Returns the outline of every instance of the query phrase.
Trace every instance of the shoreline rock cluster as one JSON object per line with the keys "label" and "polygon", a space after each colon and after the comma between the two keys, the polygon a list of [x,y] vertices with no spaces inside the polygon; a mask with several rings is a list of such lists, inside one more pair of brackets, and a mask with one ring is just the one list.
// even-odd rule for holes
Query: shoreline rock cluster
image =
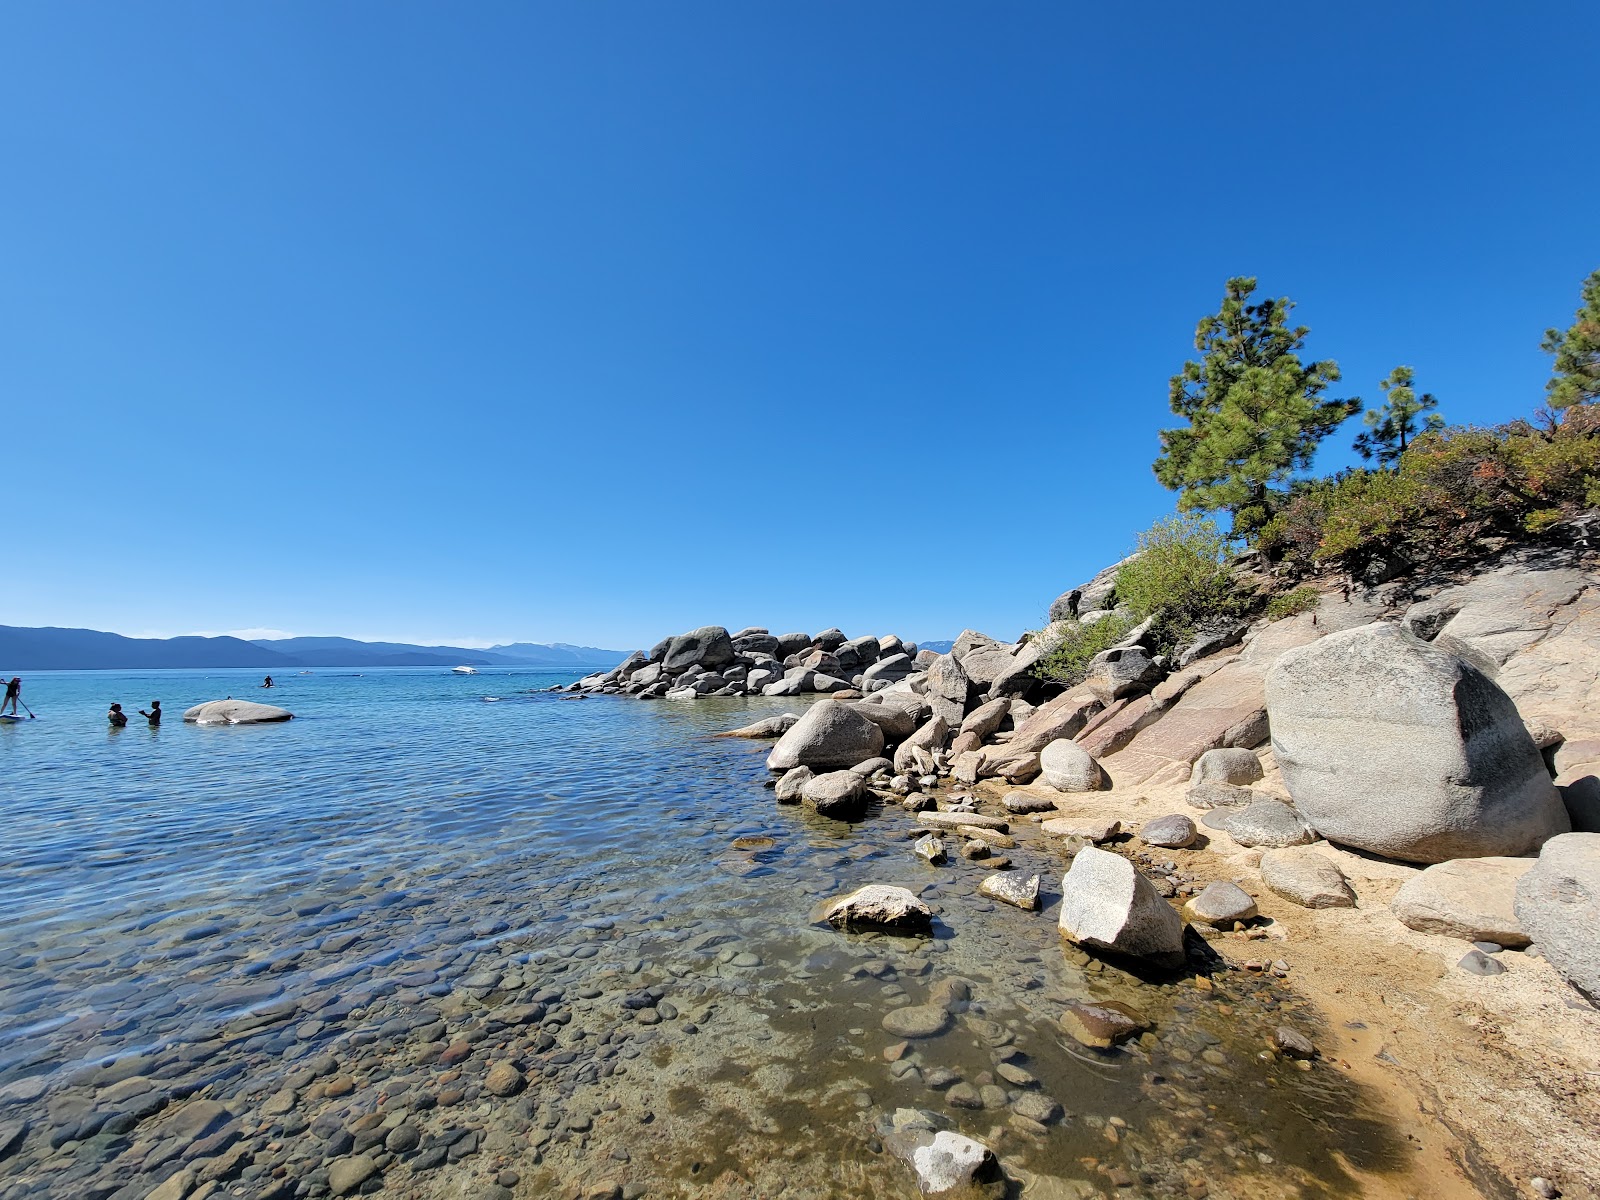
{"label": "shoreline rock cluster", "polygon": [[705,696],[788,696],[808,694],[870,693],[899,682],[926,666],[935,656],[896,636],[847,638],[837,627],[814,635],[799,633],[773,635],[766,628],[750,627],[731,634],[722,626],[707,626],[659,641],[650,651],[635,651],[613,670],[592,674],[561,690],[602,694],[624,694],[646,699],[693,699]]}

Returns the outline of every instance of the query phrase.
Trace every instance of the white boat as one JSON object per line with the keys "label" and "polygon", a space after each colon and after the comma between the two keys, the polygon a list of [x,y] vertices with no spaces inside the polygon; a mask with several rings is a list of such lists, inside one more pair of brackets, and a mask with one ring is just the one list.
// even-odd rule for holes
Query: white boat
{"label": "white boat", "polygon": [[477,673],[474,667],[466,665],[462,665],[452,668],[452,672],[457,674],[472,675]]}

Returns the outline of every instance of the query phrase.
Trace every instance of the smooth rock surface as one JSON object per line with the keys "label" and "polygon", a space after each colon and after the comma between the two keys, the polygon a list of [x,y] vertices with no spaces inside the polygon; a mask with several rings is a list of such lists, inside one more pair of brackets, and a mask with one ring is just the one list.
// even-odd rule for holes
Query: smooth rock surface
{"label": "smooth rock surface", "polygon": [[279,707],[242,700],[227,699],[197,704],[183,713],[183,721],[200,724],[245,724],[281,722],[291,720],[294,714]]}
{"label": "smooth rock surface", "polygon": [[1227,928],[1236,922],[1249,920],[1257,915],[1257,906],[1253,898],[1239,886],[1231,882],[1218,881],[1209,884],[1187,902],[1184,907],[1184,913],[1192,922]]}
{"label": "smooth rock surface", "polygon": [[783,735],[768,756],[767,765],[770,770],[783,771],[803,765],[819,770],[846,769],[866,760],[880,756],[884,746],[884,734],[880,726],[859,713],[855,708],[841,701],[824,700],[816,703]]}
{"label": "smooth rock surface", "polygon": [[1277,848],[1308,844],[1316,839],[1316,834],[1294,809],[1278,800],[1259,799],[1241,809],[1219,809],[1215,826],[1225,830],[1240,846]]}
{"label": "smooth rock surface", "polygon": [[1418,931],[1517,948],[1530,944],[1515,913],[1515,895],[1518,882],[1537,861],[1530,858],[1489,857],[1476,859],[1460,859],[1431,866],[1405,882],[1391,901],[1391,910],[1405,925]]}
{"label": "smooth rock surface", "polygon": [[1071,740],[1063,738],[1049,743],[1041,752],[1039,758],[1043,781],[1055,790],[1065,792],[1084,792],[1097,790],[1102,786],[1103,774],[1099,765],[1084,747]]}
{"label": "smooth rock surface", "polygon": [[940,1196],[968,1189],[998,1176],[999,1169],[993,1153],[981,1142],[950,1130],[944,1130],[935,1134],[929,1143],[914,1150],[911,1159],[921,1193],[930,1196]]}
{"label": "smooth rock surface", "polygon": [[1194,765],[1191,782],[1195,784],[1220,783],[1235,785],[1248,785],[1263,778],[1262,766],[1255,751],[1241,748],[1220,748],[1208,751],[1201,755]]}
{"label": "smooth rock surface", "polygon": [[1140,829],[1139,837],[1145,844],[1162,848],[1185,848],[1193,844],[1198,836],[1198,830],[1191,819],[1181,814],[1172,814],[1151,820]]}
{"label": "smooth rock surface", "polygon": [[1355,898],[1342,872],[1327,855],[1311,849],[1279,849],[1269,851],[1262,856],[1260,867],[1263,883],[1276,894],[1305,908],[1354,907]]}
{"label": "smooth rock surface", "polygon": [[1515,889],[1514,912],[1523,929],[1559,974],[1600,1007],[1600,833],[1571,833],[1547,841],[1535,865],[1522,876]]}
{"label": "smooth rock surface", "polygon": [[1037,874],[1024,879],[1018,874],[1013,872],[997,872],[986,877],[980,884],[978,889],[981,894],[1022,909],[1032,911],[1039,907],[1038,897],[1040,878]]}
{"label": "smooth rock surface", "polygon": [[803,804],[814,809],[820,815],[840,820],[857,820],[864,814],[869,795],[865,782],[859,774],[849,770],[824,773],[804,782],[800,788],[800,798]]}
{"label": "smooth rock surface", "polygon": [[1379,622],[1333,634],[1282,654],[1267,673],[1266,690],[1274,755],[1297,809],[1328,840],[1408,861],[1441,862],[1454,858],[1523,855],[1571,827],[1566,810],[1514,704],[1496,684],[1475,667],[1393,625]]}

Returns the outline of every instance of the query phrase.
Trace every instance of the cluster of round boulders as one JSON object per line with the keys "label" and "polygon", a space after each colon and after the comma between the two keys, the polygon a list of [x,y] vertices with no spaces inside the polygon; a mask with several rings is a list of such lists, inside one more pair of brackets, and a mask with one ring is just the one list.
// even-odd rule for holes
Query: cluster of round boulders
{"label": "cluster of round boulders", "polygon": [[636,651],[614,669],[585,677],[567,690],[605,694],[624,694],[646,698],[692,699],[708,696],[833,694],[843,692],[870,693],[890,686],[927,667],[935,655],[920,656],[917,646],[896,636],[847,638],[841,630],[829,629],[817,634],[793,633],[774,635],[764,628],[750,627],[731,634],[722,626],[708,626],[661,640],[648,652]]}

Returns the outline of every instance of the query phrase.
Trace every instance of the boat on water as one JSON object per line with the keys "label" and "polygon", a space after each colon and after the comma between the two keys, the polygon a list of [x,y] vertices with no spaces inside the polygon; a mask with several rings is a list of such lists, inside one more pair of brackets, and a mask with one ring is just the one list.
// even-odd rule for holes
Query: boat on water
{"label": "boat on water", "polygon": [[452,673],[468,675],[472,675],[477,673],[475,667],[464,665],[452,667]]}

